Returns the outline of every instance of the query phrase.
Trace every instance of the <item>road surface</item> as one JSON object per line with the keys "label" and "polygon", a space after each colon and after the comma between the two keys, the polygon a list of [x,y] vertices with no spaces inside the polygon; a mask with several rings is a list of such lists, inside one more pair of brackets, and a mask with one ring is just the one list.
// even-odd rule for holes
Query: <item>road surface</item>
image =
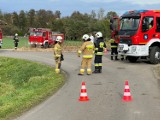
{"label": "road surface", "polygon": [[[103,57],[103,74],[93,74],[90,76],[86,75],[82,76],[77,75],[80,67],[81,59],[76,56],[76,53],[64,53],[64,58],[65,60],[62,64],[62,69],[67,73],[68,77],[64,86],[56,93],[45,101],[28,111],[23,114],[14,120],[160,120],[160,80],[156,79],[152,71],[154,65],[149,64],[141,61],[137,63],[133,64],[126,61],[111,61],[108,54]],[[43,63],[49,65],[54,66],[53,56],[52,52],[22,52],[11,50],[1,50],[0,53],[1,56],[8,56],[10,57],[26,59]],[[128,80],[131,93],[133,100],[129,102],[122,101],[124,90],[125,80]],[[81,84],[83,81],[86,83],[86,87],[88,96],[90,100],[87,102],[81,102],[78,100],[80,96]]]}

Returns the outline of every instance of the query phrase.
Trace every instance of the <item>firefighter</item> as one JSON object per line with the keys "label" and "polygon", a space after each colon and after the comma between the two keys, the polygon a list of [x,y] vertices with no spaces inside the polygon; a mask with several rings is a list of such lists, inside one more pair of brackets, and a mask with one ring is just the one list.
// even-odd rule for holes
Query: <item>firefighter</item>
{"label": "firefighter", "polygon": [[95,67],[95,71],[92,73],[101,73],[102,71],[102,60],[103,52],[105,51],[106,52],[107,51],[105,42],[104,41],[103,36],[101,32],[97,32],[95,35],[96,39],[97,38],[94,44],[95,46],[95,61],[94,59]]}
{"label": "firefighter", "polygon": [[80,71],[78,75],[83,75],[85,71],[85,68],[87,68],[87,75],[91,75],[92,74],[91,65],[94,52],[94,44],[92,43],[88,34],[84,34],[82,38],[84,42],[78,51],[78,57],[80,57],[81,53],[83,55],[82,58],[81,67]]}
{"label": "firefighter", "polygon": [[64,59],[63,57],[61,44],[62,42],[62,37],[61,36],[57,36],[56,41],[54,48],[54,57],[56,65],[55,71],[57,74],[60,73],[61,63]]}
{"label": "firefighter", "polygon": [[115,60],[118,60],[118,50],[117,52],[118,45],[118,41],[116,39],[117,34],[116,36],[115,34],[115,37],[111,39],[110,38],[111,50],[111,59],[112,61],[114,57]]}
{"label": "firefighter", "polygon": [[17,33],[16,33],[13,39],[14,41],[15,50],[17,50],[18,45],[19,41],[19,38]]}

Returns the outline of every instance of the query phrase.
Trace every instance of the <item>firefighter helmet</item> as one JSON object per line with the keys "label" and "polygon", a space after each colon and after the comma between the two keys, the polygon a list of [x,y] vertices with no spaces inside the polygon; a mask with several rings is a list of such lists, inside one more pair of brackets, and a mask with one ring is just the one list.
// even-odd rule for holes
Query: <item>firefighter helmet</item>
{"label": "firefighter helmet", "polygon": [[61,42],[62,41],[62,37],[61,36],[57,36],[56,40],[57,42]]}
{"label": "firefighter helmet", "polygon": [[82,39],[86,41],[90,38],[88,34],[84,34],[82,38]]}
{"label": "firefighter helmet", "polygon": [[103,37],[103,36],[101,32],[98,32],[94,35],[98,38]]}
{"label": "firefighter helmet", "polygon": [[15,35],[16,36],[18,36],[17,32]]}

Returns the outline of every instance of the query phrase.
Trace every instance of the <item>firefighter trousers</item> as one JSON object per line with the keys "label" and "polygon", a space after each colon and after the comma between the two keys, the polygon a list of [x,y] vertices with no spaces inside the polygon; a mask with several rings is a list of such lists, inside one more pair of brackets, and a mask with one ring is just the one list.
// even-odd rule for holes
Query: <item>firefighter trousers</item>
{"label": "firefighter trousers", "polygon": [[17,49],[18,45],[18,42],[14,42],[15,49]]}
{"label": "firefighter trousers", "polygon": [[94,59],[95,67],[95,72],[102,72],[102,55],[95,55],[95,61]]}
{"label": "firefighter trousers", "polygon": [[115,60],[118,60],[118,53],[117,48],[111,48],[111,59],[112,61],[114,57]]}
{"label": "firefighter trousers", "polygon": [[55,57],[55,61],[56,65],[55,70],[56,73],[60,73],[61,63],[61,58],[59,57]]}
{"label": "firefighter trousers", "polygon": [[87,69],[87,74],[91,74],[92,73],[91,66],[92,62],[92,58],[82,58],[81,66],[80,73],[80,74],[84,74],[85,70],[86,67]]}

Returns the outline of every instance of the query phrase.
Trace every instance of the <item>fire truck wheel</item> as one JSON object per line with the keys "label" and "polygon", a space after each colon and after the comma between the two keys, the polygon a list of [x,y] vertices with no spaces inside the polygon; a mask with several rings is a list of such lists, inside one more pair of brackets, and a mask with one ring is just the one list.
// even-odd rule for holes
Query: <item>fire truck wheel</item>
{"label": "fire truck wheel", "polygon": [[127,59],[130,61],[128,62],[135,63],[139,57],[127,56]]}
{"label": "fire truck wheel", "polygon": [[153,64],[158,64],[160,61],[160,48],[157,46],[153,46],[155,47],[151,47],[150,52],[149,59],[150,57],[150,63]]}
{"label": "fire truck wheel", "polygon": [[36,48],[38,46],[35,44],[31,45],[30,44],[30,48]]}

